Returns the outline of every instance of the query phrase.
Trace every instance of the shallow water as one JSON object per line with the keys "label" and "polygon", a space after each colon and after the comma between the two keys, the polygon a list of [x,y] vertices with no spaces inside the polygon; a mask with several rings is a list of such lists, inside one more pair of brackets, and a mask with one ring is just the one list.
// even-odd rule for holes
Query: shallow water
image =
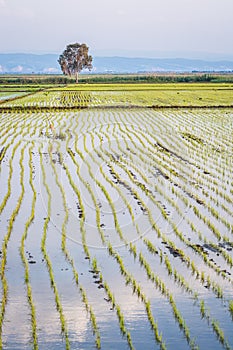
{"label": "shallow water", "polygon": [[[34,341],[40,349],[81,349],[86,350],[95,348],[95,331],[99,332],[102,349],[128,349],[127,335],[122,333],[116,309],[117,305],[123,316],[125,329],[131,337],[134,349],[160,349],[160,344],[156,339],[146,311],[146,302],[150,301],[150,310],[167,349],[192,349],[192,341],[201,349],[233,348],[232,327],[232,314],[229,310],[229,302],[233,296],[232,241],[231,189],[232,177],[232,140],[227,139],[229,155],[224,153],[222,161],[217,163],[215,152],[212,148],[213,134],[216,130],[216,143],[222,143],[225,135],[233,130],[232,115],[223,111],[159,111],[144,109],[135,109],[100,110],[96,109],[48,114],[44,119],[40,113],[17,114],[12,112],[8,118],[19,123],[17,129],[23,137],[15,136],[9,128],[9,138],[3,146],[9,146],[0,168],[1,239],[2,243],[1,254],[2,262],[4,246],[6,250],[6,265],[1,265],[2,286],[5,277],[7,285],[7,301],[0,329],[4,349],[33,349],[31,305],[28,299],[27,288],[31,287],[36,323],[36,333]],[[23,244],[29,271],[29,281],[25,283],[25,267],[20,252],[25,227],[28,233]],[[207,148],[191,139],[182,139],[184,130],[205,140]],[[12,158],[12,177],[9,181],[11,192],[4,205],[10,171],[9,163]],[[181,327],[171,305],[171,296],[183,321]],[[224,335],[223,345],[213,327],[216,321]],[[33,186],[36,194],[34,219],[28,224],[33,204]],[[51,118],[55,127],[54,135],[49,129],[48,122]],[[90,310],[95,317],[97,328],[91,323]],[[107,285],[114,298],[114,306],[107,293]],[[13,147],[20,139],[20,144],[12,157]],[[184,323],[191,334],[189,340],[185,334]],[[21,150],[25,145],[23,160],[20,164]],[[205,314],[201,314],[201,304],[204,300]],[[98,272],[92,266],[93,258],[97,263]],[[57,138],[62,130],[66,139]],[[4,117],[0,124],[0,130],[4,130]],[[65,321],[65,332],[62,328],[61,316]],[[148,244],[152,245],[158,252],[151,251]],[[17,210],[19,197],[23,193],[22,199]],[[41,248],[45,236],[45,251]],[[203,131],[203,123],[207,123],[207,129]],[[220,214],[217,218],[213,215],[216,211]],[[214,244],[214,249],[208,249],[209,245]],[[219,123],[225,117],[226,124]],[[1,298],[4,303],[3,288]],[[29,158],[31,150],[32,165]],[[215,235],[219,231],[220,239]]]}

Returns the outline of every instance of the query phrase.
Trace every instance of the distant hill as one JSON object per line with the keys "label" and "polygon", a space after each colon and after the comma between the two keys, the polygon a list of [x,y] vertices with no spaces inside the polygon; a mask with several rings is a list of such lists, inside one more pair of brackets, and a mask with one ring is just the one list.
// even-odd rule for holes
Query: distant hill
{"label": "distant hill", "polygon": [[45,54],[41,55],[31,54],[21,54],[16,53],[14,54],[0,54],[0,73],[20,73],[24,74],[39,73],[60,73],[59,63],[57,63],[58,55],[52,54]]}
{"label": "distant hill", "polygon": [[[93,62],[93,73],[129,73],[152,72],[182,72],[203,71],[207,72],[214,71],[233,71],[233,61],[209,61],[193,59],[173,58],[162,59],[150,58],[138,58],[116,57],[94,57]],[[33,73],[38,74],[56,74],[61,73],[60,67],[57,61],[59,56],[55,54],[45,54],[41,55],[31,54],[24,54],[17,53],[13,54],[0,54],[0,74],[10,73],[11,74],[29,74]]]}
{"label": "distant hill", "polygon": [[140,72],[182,72],[203,71],[229,71],[233,70],[233,61],[218,61],[214,62],[199,60],[186,59],[178,58],[174,59],[170,58],[169,59],[143,58],[137,58],[115,57],[96,57],[94,61],[94,65],[97,72],[137,73]]}

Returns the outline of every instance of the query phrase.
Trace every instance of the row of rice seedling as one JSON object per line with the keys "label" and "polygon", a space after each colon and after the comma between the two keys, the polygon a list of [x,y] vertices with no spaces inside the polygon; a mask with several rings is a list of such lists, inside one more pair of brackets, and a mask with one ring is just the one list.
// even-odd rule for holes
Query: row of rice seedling
{"label": "row of rice seedling", "polygon": [[6,144],[5,143],[7,139],[7,138],[3,138],[6,134],[8,138],[9,137],[9,134],[15,134],[16,132],[16,123],[22,121],[22,117],[20,113],[17,117],[15,115],[15,122],[16,122],[14,126],[12,124],[11,115],[7,113],[3,113],[1,117],[1,139],[2,144]]}
{"label": "row of rice seedling", "polygon": [[[166,263],[169,271],[171,274],[171,265],[169,264],[168,266],[168,261],[166,256],[165,261]],[[181,284],[185,285],[183,284],[185,284],[187,289],[189,290],[189,287],[187,287],[187,283],[186,283],[182,280],[184,279],[179,278],[181,279],[179,280],[184,282]],[[148,265],[146,267],[148,268],[147,271],[150,271],[150,269]],[[177,273],[176,275],[176,280],[177,278]],[[136,253],[135,254],[136,256]]]}
{"label": "row of rice seedling", "polygon": [[209,224],[212,229],[213,231],[214,229],[214,233],[215,231],[217,235],[217,232],[214,226],[209,223]]}
{"label": "row of rice seedling", "polygon": [[[120,327],[124,335],[126,334],[126,332],[125,328],[122,314],[118,305],[117,308],[117,314],[119,319],[120,325]],[[119,262],[122,273],[124,274],[125,271],[123,263],[122,263],[120,258],[118,255],[118,262]],[[129,345],[131,344],[130,335],[131,334],[127,333],[127,338]],[[134,280],[133,279],[134,286],[136,282],[135,280]],[[111,244],[109,247],[111,253]],[[89,153],[87,149],[86,148],[86,153]],[[161,340],[159,336],[158,335],[158,339]],[[138,293],[140,293],[139,290],[141,289],[138,289]],[[155,328],[155,323],[154,326]],[[85,144],[85,141],[84,142]],[[80,151],[79,152],[80,154]]]}
{"label": "row of rice seedling", "polygon": [[[183,162],[180,162],[180,164],[177,165],[179,166],[180,169],[180,166],[184,165],[184,163]],[[145,127],[147,131],[147,127]],[[150,134],[149,130],[148,132]],[[172,153],[170,155],[173,155]],[[172,137],[172,134],[171,134]],[[151,145],[154,146],[154,145]],[[183,167],[184,168],[184,166]],[[179,154],[179,153],[178,153]],[[169,154],[168,155],[169,155]],[[183,172],[183,171],[182,172]]]}
{"label": "row of rice seedling", "polygon": [[25,227],[21,240],[20,252],[21,258],[23,262],[25,270],[25,285],[26,283],[28,302],[30,307],[31,317],[32,336],[33,342],[33,348],[34,350],[38,349],[37,329],[36,314],[35,306],[33,300],[32,289],[30,283],[30,277],[29,266],[28,261],[25,255],[25,240],[26,240],[29,228],[32,223],[35,216],[35,205],[37,196],[36,194],[36,190],[33,184],[33,177],[32,156],[32,152],[34,148],[34,144],[32,144],[32,145],[29,149],[29,161],[28,163],[30,171],[30,176],[29,181],[31,189],[33,196],[31,206],[31,211],[30,215],[25,223]]}
{"label": "row of rice seedling", "polygon": [[[96,258],[95,257],[92,261],[92,265],[93,269],[94,272],[99,274],[100,276],[101,281],[103,284],[105,290],[109,299],[107,300],[111,302],[112,306],[112,308],[116,310],[116,313],[118,318],[120,330],[123,336],[126,337],[128,344],[129,348],[132,350],[134,349],[130,332],[126,329],[123,312],[122,314],[120,305],[116,303],[116,300],[107,282],[103,280],[103,276],[101,272],[100,273],[101,270],[98,265],[97,262]],[[109,249],[111,249],[111,246],[109,246]]]}
{"label": "row of rice seedling", "polygon": [[13,99],[6,102],[2,103],[2,106],[10,108],[18,106],[21,107],[28,107],[35,106],[33,107],[40,106],[46,106],[46,102],[41,98],[43,95],[42,91],[37,93],[29,94],[26,95],[21,98]]}
{"label": "row of rice seedling", "polygon": [[[179,235],[179,231],[177,231],[177,230],[174,226],[174,228],[177,234],[178,233]],[[181,236],[180,236],[181,238],[183,237]],[[183,238],[183,240],[184,240],[184,239]]]}
{"label": "row of rice seedling", "polygon": [[[200,308],[200,312],[203,318],[206,318],[207,322],[212,325],[213,329],[217,336],[220,342],[224,344],[228,350],[229,347],[228,342],[227,340],[226,340],[222,331],[220,331],[219,325],[217,321],[213,319],[211,319],[210,313],[205,309],[205,305],[204,300],[199,298],[198,293],[194,291],[194,290],[185,279],[182,275],[179,274],[175,268],[172,268],[172,266],[167,256],[162,253],[162,251],[160,251],[161,262],[163,260],[165,264],[169,275],[173,275],[174,281],[184,287],[186,291],[194,296],[195,300],[197,300]],[[148,239],[146,243],[150,251],[158,253],[156,249]],[[150,269],[148,264],[146,264],[144,259],[140,252],[140,260],[143,264],[144,262],[145,267],[149,273],[149,277],[151,274]],[[203,285],[205,281],[205,276],[203,271],[201,274],[201,281]],[[209,285],[211,284],[209,276],[208,275],[207,282]],[[215,327],[216,324],[218,324],[218,327]],[[221,337],[218,335],[221,333]]]}
{"label": "row of rice seedling", "polygon": [[[124,266],[122,262],[122,261],[118,255],[118,259],[117,259],[120,265],[120,267],[122,274],[126,274],[125,271]],[[136,254],[135,252],[134,256]],[[130,278],[128,277],[127,277],[128,279]],[[134,249],[135,251],[135,246]],[[131,246],[132,248],[132,245]]]}
{"label": "row of rice seedling", "polygon": [[[209,203],[207,204],[208,206],[208,210],[218,219],[220,219],[227,228],[230,228],[229,222],[223,218],[218,214],[217,214],[216,210],[209,205],[210,202],[209,199],[210,197],[211,201],[211,202],[215,202],[213,203],[218,206],[220,204],[218,198],[216,198],[216,192],[214,196],[211,196],[209,192],[202,190],[202,193],[198,192],[202,195],[204,194],[205,198],[204,201],[208,201]],[[206,186],[208,189],[208,183],[207,183],[202,180],[198,181],[200,187],[201,185],[203,189],[204,185],[206,189]],[[228,212],[228,214],[230,213],[229,209],[222,205],[222,208]],[[208,181],[208,179],[207,175],[203,175],[203,180],[206,177]],[[196,188],[193,188],[193,192],[195,189]],[[195,176],[192,177],[195,178]],[[211,186],[212,188],[212,183]],[[210,176],[209,177],[210,179]]]}
{"label": "row of rice seedling", "polygon": [[122,161],[123,161],[123,160],[122,159]]}
{"label": "row of rice seedling", "polygon": [[14,95],[12,98],[8,98],[7,101],[1,101],[3,106],[10,107],[18,107],[16,106],[23,107],[52,107],[50,108],[57,107],[62,108],[75,107],[79,108],[80,107],[85,107],[89,106],[92,102],[92,95],[87,92],[70,91],[58,92],[51,92],[48,90],[41,92],[41,91],[33,94],[23,93],[16,95],[18,97],[22,96],[22,98],[13,99]]}
{"label": "row of rice seedling", "polygon": [[90,93],[86,93],[81,91],[80,92],[76,91],[65,91],[61,93],[59,100],[60,104],[65,107],[73,106],[82,107],[89,106],[92,101],[92,96]]}
{"label": "row of rice seedling", "polygon": [[[88,181],[87,181],[81,176],[80,171],[79,165],[77,161],[74,156],[73,152],[69,149],[68,148],[68,153],[72,159],[73,162],[77,168],[78,174],[80,179],[84,185],[87,189],[90,194],[95,207],[96,223],[102,242],[105,243],[105,240],[103,231],[101,227],[100,218],[100,209],[98,203],[91,186],[90,185]],[[85,159],[83,155],[80,150],[79,151],[75,145],[75,150],[77,155],[78,154],[80,158],[84,163],[85,161]],[[86,164],[87,164],[90,176],[94,177],[93,176],[90,166],[87,162]]]}
{"label": "row of rice seedling", "polygon": [[[196,346],[192,340],[191,342],[190,333],[190,332],[181,314],[178,310],[171,292],[166,288],[166,284],[157,276],[153,273],[150,266],[145,259],[142,253],[140,253],[139,256],[139,261],[141,265],[145,268],[148,278],[152,280],[161,291],[161,293],[167,297],[168,298],[173,310],[174,316],[176,319],[180,327],[184,332],[185,337],[186,336],[188,343],[191,343],[191,348],[196,348]],[[172,269],[170,263],[169,265],[167,260],[166,262],[166,266],[170,275],[172,273]]]}
{"label": "row of rice seedling", "polygon": [[[214,287],[213,285],[214,289],[216,289],[218,294],[218,296],[220,296],[221,298],[222,294],[221,289],[218,285],[217,290],[215,287],[215,284]],[[167,265],[168,268],[171,273],[171,266]],[[204,274],[202,274],[202,277],[204,281]],[[166,261],[167,263],[167,260]]]}
{"label": "row of rice seedling", "polygon": [[[214,283],[214,288],[217,292],[219,297],[220,295],[221,297],[221,288],[218,287],[216,290],[215,285]],[[194,268],[194,264],[190,265],[193,267],[191,268]],[[196,270],[198,271],[197,268]]]}
{"label": "row of rice seedling", "polygon": [[[96,323],[95,316],[93,312],[91,307],[88,304],[86,293],[83,288],[83,287],[79,286],[80,290],[83,297],[83,301],[85,302],[86,308],[90,313],[91,320],[93,327],[93,329],[97,336],[96,339],[96,344],[97,348],[100,348],[100,336]],[[120,306],[118,305],[115,306],[115,302],[113,307],[116,307],[118,317],[119,318],[120,328],[124,336],[125,334],[129,345],[132,350],[133,348],[131,337],[129,332],[125,330],[124,321],[124,317],[120,309]],[[93,271],[96,273],[101,273],[98,271],[100,271],[97,266],[97,262],[95,258],[92,261],[92,263]],[[78,169],[78,165],[76,161],[75,160],[73,153],[69,148],[68,152],[72,159],[75,165],[76,164],[77,165],[77,169]],[[112,295],[110,290],[105,281],[105,287],[108,291],[108,295]],[[87,247],[83,247],[88,257],[90,257],[90,253],[86,251]],[[81,152],[77,150],[80,157],[85,161],[83,156]],[[79,172],[78,170],[78,176],[79,174],[81,180],[84,182]],[[100,274],[100,278],[103,283],[102,279],[101,274]],[[66,250],[66,255],[68,255],[68,253]],[[77,272],[76,274],[76,280],[77,278]]]}
{"label": "row of rice seedling", "polygon": [[[75,141],[75,153],[79,156],[82,161],[82,163],[85,163],[88,169],[89,174],[91,178],[97,185],[99,187],[103,194],[106,198],[109,204],[113,214],[115,225],[116,228],[120,238],[124,241],[117,218],[113,203],[111,198],[108,193],[106,189],[100,181],[98,181],[93,173],[90,165],[86,160],[87,155],[97,164],[95,159],[92,156],[91,152],[88,151],[86,144],[86,138],[85,133],[83,137],[84,154],[82,153],[80,149],[78,149],[77,142],[77,138]],[[68,153],[72,159],[73,162],[76,166],[77,170],[77,174],[80,178],[90,193],[96,209],[96,214],[97,226],[103,242],[106,240],[103,236],[103,230],[101,229],[100,222],[100,208],[99,210],[97,199],[96,200],[92,190],[89,183],[83,179],[81,174],[80,173],[80,167],[75,159],[73,151],[70,150],[72,149],[68,149]]]}
{"label": "row of rice seedling", "polygon": [[[224,169],[224,164],[227,160],[227,154],[225,154],[225,150],[230,150],[232,146],[231,146],[229,137],[224,129],[218,130],[216,127],[217,123],[211,122],[214,116],[212,111],[212,113],[204,114],[209,120],[211,127],[208,133],[208,127],[205,127],[205,134],[203,137],[199,143],[190,139],[189,137],[187,141],[182,135],[188,134],[192,136],[190,133],[190,124],[185,127],[185,118],[189,117],[192,118],[192,115],[188,114],[182,114],[183,132],[180,133],[182,138],[182,143],[185,144],[188,151],[192,150],[193,152],[189,155],[194,161],[193,163],[195,164],[201,169],[206,162],[209,168],[215,171],[214,178],[207,176],[203,173],[204,178],[208,181],[210,181],[220,187],[225,187],[225,183],[223,183],[222,169]],[[222,145],[222,138],[218,139],[218,144],[214,143],[214,135],[220,133],[224,139],[225,142]],[[200,123],[202,117],[201,113],[198,117],[198,121],[196,124],[200,130],[203,126],[203,124],[206,120]],[[202,153],[203,163],[199,164],[200,156],[197,151]],[[226,117],[229,121],[229,127],[231,127],[229,117],[226,111]],[[179,142],[174,143],[174,147],[179,147]],[[221,180],[216,183],[216,179]],[[193,148],[191,143],[189,142],[193,142]],[[195,158],[192,157],[196,154]],[[211,159],[211,161],[212,162],[207,161]],[[210,151],[211,153],[211,158],[210,157]],[[213,169],[218,169],[216,171]],[[232,175],[228,174],[230,177]],[[197,136],[193,136],[193,138]],[[219,160],[219,156],[221,157]]]}
{"label": "row of rice seedling", "polygon": [[1,252],[2,252],[1,263],[1,268],[0,272],[1,276],[2,288],[3,290],[1,303],[0,320],[0,348],[2,348],[2,331],[5,313],[8,299],[8,283],[5,274],[6,269],[7,265],[7,251],[8,245],[11,235],[13,228],[13,226],[15,219],[19,212],[23,199],[25,191],[24,184],[24,164],[23,166],[24,154],[26,146],[25,144],[21,149],[19,162],[20,166],[20,182],[21,190],[20,194],[16,203],[16,205],[11,214],[8,225],[6,234],[4,235],[3,240]]}
{"label": "row of rice seedling", "polygon": [[[232,317],[232,301],[229,293],[232,283],[229,273],[232,268],[231,251],[218,244],[217,230],[220,231],[220,242],[231,244],[229,227],[230,217],[222,218],[222,212],[230,211],[230,203],[224,195],[229,189],[228,185],[221,187],[221,202],[224,207],[219,211],[214,200],[207,201],[208,186],[217,186],[221,181],[221,176],[213,177],[221,170],[216,160],[210,175],[206,174],[201,178],[204,193],[198,189],[189,189],[189,176],[200,162],[200,158],[193,142],[188,160],[193,163],[191,167],[175,155],[182,156],[174,146],[177,137],[164,137],[163,130],[175,117],[174,111],[162,120],[163,112],[134,110],[129,113],[124,110],[111,111],[92,110],[70,113],[31,113],[18,115],[18,136],[12,135],[6,154],[9,159],[9,170],[5,172],[9,183],[2,198],[2,213],[6,212],[6,204],[13,202],[12,191],[13,172],[16,156],[21,148],[19,136],[23,130],[26,137],[25,152],[31,139],[38,137],[39,164],[42,174],[42,186],[47,214],[44,219],[41,249],[47,268],[66,348],[71,348],[70,316],[63,304],[67,305],[66,295],[62,295],[55,278],[54,261],[48,256],[47,237],[56,211],[54,197],[59,198],[58,208],[62,207],[62,216],[57,221],[61,230],[60,245],[64,256],[72,271],[73,279],[84,303],[95,339],[96,348],[104,347],[106,339],[105,330],[101,316],[107,306],[103,300],[104,310],[96,306],[105,292],[112,308],[120,330],[130,349],[138,347],[131,318],[131,309],[125,311],[121,295],[113,282],[120,274],[126,293],[133,293],[133,299],[141,304],[158,346],[163,349],[171,347],[165,340],[170,331],[161,332],[164,326],[154,304],[154,296],[157,292],[160,300],[165,300],[170,309],[177,333],[177,344],[184,338],[188,347],[193,349],[198,347],[199,339],[194,343],[193,336],[198,333],[194,326],[197,320],[214,336],[221,347],[230,348],[229,330],[226,324]],[[32,140],[27,164],[21,153],[20,172],[24,178],[21,182],[21,192],[29,189],[31,200],[21,241],[21,257],[24,265],[26,287],[31,317],[31,326],[34,348],[38,348],[36,312],[40,313],[40,304],[35,311],[30,275],[35,273],[29,267],[24,251],[28,231],[33,224],[37,189],[33,179],[32,157],[36,150]],[[82,266],[68,237],[73,224],[68,205],[69,199],[78,204],[77,218],[75,222],[76,240],[80,237],[85,258]],[[88,271],[90,264],[102,287],[94,299],[95,292],[91,289],[92,275],[82,276],[80,268]],[[7,117],[8,125],[3,127],[5,141],[11,132],[10,121]],[[7,297],[8,283],[4,272],[2,280],[2,300],[4,296],[4,277],[6,281],[5,289]],[[193,319],[186,313],[184,305],[194,309]],[[215,300],[215,309],[208,311],[211,300]],[[28,169],[29,179],[24,175],[23,166]],[[43,147],[47,144],[46,157],[46,168]],[[88,245],[94,241],[99,249]],[[200,164],[206,171],[210,171],[207,165]],[[110,216],[113,227],[107,226]],[[108,268],[115,271],[114,276],[108,272]],[[177,117],[177,125],[182,122],[182,118]],[[211,175],[217,183],[211,184]],[[230,167],[226,164],[226,177]],[[155,289],[151,295],[150,284]],[[185,303],[178,301],[181,295]],[[182,137],[177,144],[182,145]],[[109,214],[104,216],[106,208]],[[223,314],[227,321],[223,322]]]}
{"label": "row of rice seedling", "polygon": [[[10,146],[12,146],[17,138],[21,133],[21,129],[20,131],[17,131],[17,121],[19,120],[16,120],[16,122],[13,127],[11,122],[8,123],[10,124],[6,126],[7,122],[6,124],[4,123],[5,119],[3,115],[2,119],[3,125],[1,125],[1,144],[2,146],[0,156],[0,169],[8,150]],[[4,128],[6,129],[4,132]],[[24,135],[26,134],[24,131]]]}
{"label": "row of rice seedling", "polygon": [[[117,312],[119,319],[120,323],[123,333],[124,335],[125,333],[125,329],[122,315],[120,311],[119,306],[117,306]],[[121,270],[124,275],[125,273],[125,269],[123,264],[122,261],[118,255],[118,257],[117,259],[120,265]],[[108,290],[107,285],[105,282],[105,288],[107,288],[108,294],[111,298],[111,300],[114,300],[110,293],[109,288]],[[112,250],[113,249],[111,245],[109,245],[109,250],[111,255],[113,255]],[[132,246],[132,244],[130,244],[131,249],[134,250],[134,255],[135,253],[135,247]],[[92,155],[92,157],[90,158],[96,162]],[[127,338],[128,340],[129,336],[127,333]],[[87,149],[86,148],[86,152],[89,153]],[[138,288],[138,293],[140,293],[139,290]],[[106,174],[105,177],[107,180]],[[135,281],[134,279],[134,283],[136,283]],[[159,339],[160,339],[159,335],[158,338]],[[104,174],[103,171],[102,174]],[[154,327],[155,329],[155,324]],[[128,277],[129,279],[129,276]],[[115,305],[115,302],[114,303]]]}
{"label": "row of rice seedling", "polygon": [[[52,146],[50,145],[49,151],[50,157],[50,162],[54,172],[56,180],[57,185],[60,191],[62,196],[63,204],[65,210],[65,214],[61,229],[62,236],[62,240],[61,245],[63,253],[64,253],[67,260],[71,266],[76,284],[79,288],[79,290],[82,296],[82,299],[85,304],[86,310],[89,312],[94,334],[95,334],[96,338],[96,348],[100,349],[101,347],[101,342],[100,335],[96,321],[96,318],[91,306],[89,305],[86,293],[84,287],[80,284],[79,280],[79,276],[77,270],[75,266],[75,263],[68,250],[67,251],[66,239],[67,241],[66,230],[66,226],[68,221],[69,215],[67,204],[66,196],[62,185],[59,180],[55,165],[54,164],[52,160],[51,154],[51,150]],[[86,245],[85,244],[84,249],[84,250],[88,257],[91,254],[86,250],[88,249]],[[63,160],[62,162],[63,166],[64,166]],[[82,211],[83,215],[85,214]]]}
{"label": "row of rice seedling", "polygon": [[[32,292],[29,284],[28,285],[28,289],[27,287],[28,293],[28,299],[31,304],[32,316],[33,334],[34,338],[34,342],[36,342],[36,338],[35,329],[36,325],[35,324],[35,311],[33,307],[32,294]],[[29,283],[29,275],[28,269],[28,265],[25,264],[26,267],[25,278],[26,283]],[[22,257],[23,261],[25,262],[25,260],[23,258],[25,258],[25,255],[23,253],[23,244],[21,248]],[[22,241],[23,242],[26,237],[23,234]],[[26,224],[27,230],[28,228],[29,220]],[[57,304],[59,307],[59,303],[57,299],[57,294],[56,296]],[[19,144],[16,144],[16,148],[18,145]],[[33,217],[30,217],[30,221],[32,218]],[[92,314],[92,319],[93,317],[93,312]],[[35,347],[37,346],[34,343]],[[13,153],[15,152],[13,149]],[[26,232],[25,230],[24,234]],[[11,159],[13,159],[12,157]],[[28,133],[28,130],[27,131]],[[10,179],[9,180],[10,182]],[[5,289],[6,291],[6,288]],[[55,291],[56,293],[56,290]],[[4,318],[4,315],[3,316]]]}
{"label": "row of rice seedling", "polygon": [[[221,220],[228,229],[230,228],[230,226],[229,222],[226,221],[228,220],[226,220],[222,218],[221,217],[220,222]],[[218,231],[216,231],[215,227],[209,223],[210,227],[215,231],[213,232],[217,234],[217,236],[219,236],[218,233]],[[208,206],[208,210],[210,210],[214,215],[216,218],[216,215],[213,209],[209,207]],[[199,213],[198,209],[196,209],[197,211],[197,213]],[[205,216],[204,219],[206,222]],[[175,193],[175,190],[174,191]]]}
{"label": "row of rice seedling", "polygon": [[11,194],[11,180],[13,172],[13,162],[15,154],[15,153],[21,142],[19,141],[18,141],[13,148],[10,160],[9,161],[9,175],[7,181],[7,193],[6,193],[0,206],[0,215],[1,213],[5,207],[8,200]]}
{"label": "row of rice seedling", "polygon": [[80,219],[80,228],[82,240],[82,242],[87,258],[90,258],[89,253],[88,247],[86,242],[85,225],[85,212],[83,203],[80,192],[77,186],[73,180],[71,175],[66,164],[63,164],[63,166],[66,172],[67,177],[69,180],[70,184],[73,189],[74,193],[77,195],[79,207],[82,214],[81,218]]}
{"label": "row of rice seedling", "polygon": [[48,226],[50,221],[51,211],[51,199],[52,195],[47,182],[46,181],[46,176],[45,169],[43,164],[42,151],[42,147],[41,145],[39,149],[40,159],[40,163],[41,167],[42,175],[43,186],[45,187],[47,194],[48,199],[47,202],[47,216],[44,221],[43,232],[43,234],[41,242],[41,250],[43,254],[47,267],[50,279],[51,285],[52,288],[54,293],[56,306],[57,310],[59,314],[61,327],[61,331],[65,338],[66,346],[66,350],[70,349],[70,344],[66,322],[64,314],[63,309],[58,290],[56,284],[53,272],[52,264],[46,249],[46,242]]}
{"label": "row of rice seedling", "polygon": [[[124,319],[119,305],[115,305],[115,299],[112,294],[107,283],[108,282],[104,282],[104,288],[105,288],[109,298],[110,296],[113,304],[114,305],[112,306],[117,308],[117,313],[119,320],[120,324],[120,328],[123,334],[123,335],[127,335],[127,340],[130,347],[131,349],[132,347],[132,341],[129,332],[126,332],[123,319]],[[89,173],[94,182],[97,179],[95,178],[93,173],[92,173],[90,165],[82,153],[77,147],[77,141],[75,141],[75,153],[79,155],[80,159],[87,165]],[[98,213],[99,211],[99,207],[95,198],[95,196],[91,189],[90,184],[86,182],[88,189],[91,193],[94,204],[95,202],[95,207],[98,208]],[[97,160],[93,158],[91,153],[87,150],[85,139],[85,134],[84,137],[84,149],[85,151],[96,164]],[[93,259],[92,262],[93,270],[100,273],[100,269],[97,267],[97,263],[95,259]],[[100,213],[96,218],[97,227],[99,231],[102,231],[100,224],[100,218],[99,217]],[[79,166],[75,158],[73,152],[69,152],[69,154],[76,165],[78,170]],[[79,170],[77,174],[78,174],[83,183],[85,183],[85,181],[82,177],[80,173],[80,171]],[[105,237],[104,239],[102,232],[101,235],[103,243],[105,243]],[[104,189],[101,184],[101,189],[103,189],[103,193],[105,194],[106,193],[105,189]],[[101,182],[97,182],[98,185]],[[112,209],[113,207],[113,203],[111,207]],[[102,281],[102,276],[101,279]]]}
{"label": "row of rice seedling", "polygon": [[22,92],[13,92],[9,91],[7,92],[0,92],[0,103],[1,103],[7,100],[7,101],[12,99],[16,97],[22,97],[26,94],[28,93]]}
{"label": "row of rice seedling", "polygon": [[[115,182],[110,179],[109,178],[103,170],[103,169],[100,163],[98,163],[97,158],[93,157],[92,156],[93,161],[99,166],[99,169],[102,175],[105,179],[113,188],[117,190],[118,193],[122,199],[128,210],[130,214],[132,221],[133,223],[134,221],[134,214],[132,208],[119,187]],[[95,135],[91,134],[91,140],[93,149],[95,149],[94,140],[94,136]],[[101,144],[101,137],[100,135],[96,133],[100,141],[100,146],[99,144],[100,149],[102,149]],[[110,170],[113,171],[110,164],[108,164]],[[118,143],[118,147],[120,150],[120,147]],[[116,180],[115,177],[114,179]]]}
{"label": "row of rice seedling", "polygon": [[132,180],[132,179],[131,178],[131,180]]}
{"label": "row of rice seedling", "polygon": [[[166,349],[166,346],[162,338],[162,336],[159,332],[157,322],[155,322],[151,309],[150,304],[145,295],[142,291],[140,285],[136,280],[126,269],[123,261],[119,254],[115,251],[110,243],[109,242],[108,248],[109,254],[114,257],[115,261],[116,260],[119,265],[121,273],[124,276],[126,281],[126,285],[130,285],[133,289],[133,293],[136,293],[139,299],[144,303],[145,307],[148,317],[148,319],[154,332],[156,341],[159,343],[161,349]],[[120,319],[120,314],[119,317]]]}
{"label": "row of rice seedling", "polygon": [[[105,196],[111,208],[113,217],[114,219],[114,223],[116,231],[118,234],[121,240],[126,243],[120,226],[118,221],[116,211],[111,197],[107,190],[101,182],[95,177],[94,176],[89,168],[90,175],[91,175],[95,182],[99,187]],[[93,161],[93,157],[91,152],[89,152],[86,146],[86,139],[84,134],[84,140],[83,138],[84,144],[84,149],[87,155],[89,155],[92,159]],[[100,165],[100,172],[103,176],[103,171]],[[94,161],[95,163],[95,160]],[[103,177],[104,179],[104,176]]]}
{"label": "row of rice seedling", "polygon": [[[166,86],[157,84],[135,84],[93,85],[88,85],[72,86],[58,89],[51,87],[45,91],[35,91],[17,92],[17,99],[6,102],[2,101],[2,105],[9,107],[17,106],[32,107],[72,107],[101,106],[152,106],[198,106],[202,107],[209,106],[232,106],[231,92],[231,88],[224,89],[221,84],[218,89],[213,89],[212,85],[204,87],[199,85],[191,86],[174,84],[170,86]],[[27,94],[28,96],[18,99],[22,94]],[[185,88],[181,90],[181,85]]]}
{"label": "row of rice seedling", "polygon": [[[229,90],[215,91],[211,89],[201,87],[200,94],[195,94],[193,89],[184,85],[186,89],[177,91],[178,86],[174,84],[169,87],[155,84],[136,85],[124,84],[125,85],[103,86],[105,85],[93,86],[88,85],[80,87],[84,91],[92,91],[95,93],[96,99],[100,100],[100,105],[112,105],[112,104],[125,106],[130,105],[134,106],[157,105],[173,105],[180,106],[178,105],[187,106],[194,105],[199,106],[216,105],[216,96],[220,105],[227,105],[232,103],[230,97],[231,91]],[[200,87],[196,86],[196,90]]]}

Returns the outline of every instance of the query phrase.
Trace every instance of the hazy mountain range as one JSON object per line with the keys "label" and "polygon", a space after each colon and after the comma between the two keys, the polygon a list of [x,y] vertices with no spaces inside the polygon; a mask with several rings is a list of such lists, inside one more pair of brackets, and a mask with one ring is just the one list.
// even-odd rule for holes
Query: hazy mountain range
{"label": "hazy mountain range", "polygon": [[[193,59],[175,58],[136,58],[118,57],[93,57],[93,68],[92,73],[129,73],[152,72],[185,72],[200,71],[204,72],[219,71],[223,72],[232,71],[233,73],[233,61],[221,60],[223,61],[212,61]],[[11,74],[33,74],[31,73],[40,74],[54,74],[61,73],[60,67],[57,61],[59,56],[55,54],[44,54],[40,55],[32,54],[24,54],[17,53],[13,54],[0,54],[0,74],[10,73]]]}

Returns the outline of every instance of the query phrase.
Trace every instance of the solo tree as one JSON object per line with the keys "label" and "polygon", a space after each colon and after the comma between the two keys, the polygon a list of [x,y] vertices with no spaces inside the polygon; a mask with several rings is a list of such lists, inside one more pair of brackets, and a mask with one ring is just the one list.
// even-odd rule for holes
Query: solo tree
{"label": "solo tree", "polygon": [[86,44],[85,44],[73,43],[75,44],[70,44],[66,46],[66,48],[60,56],[58,61],[61,67],[63,74],[68,75],[70,76],[75,75],[76,79],[76,83],[78,83],[78,76],[79,72],[86,68],[90,70],[92,69],[92,56],[87,53],[89,49]]}

